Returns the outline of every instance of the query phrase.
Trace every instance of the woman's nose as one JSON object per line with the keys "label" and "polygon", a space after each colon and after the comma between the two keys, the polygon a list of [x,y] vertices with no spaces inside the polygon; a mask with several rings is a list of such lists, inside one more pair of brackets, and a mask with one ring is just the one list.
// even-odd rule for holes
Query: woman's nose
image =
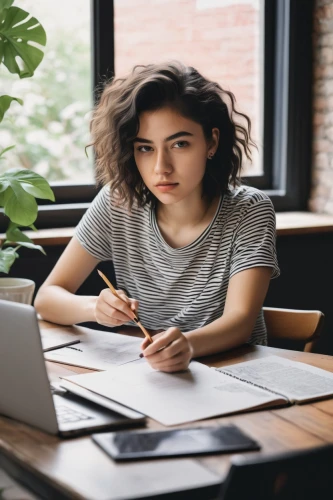
{"label": "woman's nose", "polygon": [[169,156],[164,152],[162,151],[157,154],[156,158],[155,167],[154,166],[155,173],[162,174],[166,173],[170,173],[172,171],[172,167]]}

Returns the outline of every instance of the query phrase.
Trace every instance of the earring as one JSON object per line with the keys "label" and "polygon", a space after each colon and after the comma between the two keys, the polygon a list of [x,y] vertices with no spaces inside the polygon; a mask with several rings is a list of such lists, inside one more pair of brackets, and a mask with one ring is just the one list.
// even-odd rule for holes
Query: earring
{"label": "earring", "polygon": [[212,151],[210,154],[209,152],[208,159],[211,160],[212,160],[214,156],[214,154]]}

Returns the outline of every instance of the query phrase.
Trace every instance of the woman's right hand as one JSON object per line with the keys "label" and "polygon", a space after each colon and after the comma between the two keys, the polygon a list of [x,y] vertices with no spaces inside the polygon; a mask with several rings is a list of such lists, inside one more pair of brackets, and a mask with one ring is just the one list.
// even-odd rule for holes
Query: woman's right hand
{"label": "woman's right hand", "polygon": [[117,290],[117,294],[122,298],[120,299],[113,294],[110,289],[107,288],[102,290],[96,301],[95,308],[95,318],[96,322],[102,325],[111,327],[120,326],[133,320],[139,305],[139,301],[128,297],[123,290]]}

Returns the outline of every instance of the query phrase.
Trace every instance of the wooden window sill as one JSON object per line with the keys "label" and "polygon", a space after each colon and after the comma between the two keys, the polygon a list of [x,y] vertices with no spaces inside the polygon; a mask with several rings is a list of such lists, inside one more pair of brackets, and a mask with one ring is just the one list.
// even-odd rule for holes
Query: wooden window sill
{"label": "wooden window sill", "polygon": [[333,232],[333,215],[312,213],[313,212],[280,212],[276,214],[277,228],[277,232],[278,236],[290,235],[322,233]]}
{"label": "wooden window sill", "polygon": [[[323,214],[317,214],[309,212],[280,212],[276,214],[277,226],[277,236],[294,235],[298,235],[333,232],[333,215]],[[44,246],[49,246],[66,245],[70,240],[74,232],[74,227],[64,228],[46,229],[35,231],[27,231],[26,234],[37,244]],[[0,239],[3,239],[4,235],[0,235]]]}

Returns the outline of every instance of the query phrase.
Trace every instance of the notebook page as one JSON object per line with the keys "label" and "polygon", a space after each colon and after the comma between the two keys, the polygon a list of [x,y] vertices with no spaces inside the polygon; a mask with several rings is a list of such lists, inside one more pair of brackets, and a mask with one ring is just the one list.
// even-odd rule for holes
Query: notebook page
{"label": "notebook page", "polygon": [[292,402],[304,402],[309,400],[318,399],[326,396],[333,395],[333,373],[299,362],[293,361],[277,356],[270,356],[217,369],[222,373],[230,375],[239,379],[274,392],[285,395]]}
{"label": "notebook page", "polygon": [[281,404],[286,401],[264,390],[254,387],[250,387],[245,383],[231,378],[198,362],[192,361],[187,371],[173,373],[167,373],[156,371],[150,367],[146,360],[142,360],[132,363],[104,372],[63,377],[67,380],[147,415],[165,425],[175,425],[260,407],[267,405]]}

